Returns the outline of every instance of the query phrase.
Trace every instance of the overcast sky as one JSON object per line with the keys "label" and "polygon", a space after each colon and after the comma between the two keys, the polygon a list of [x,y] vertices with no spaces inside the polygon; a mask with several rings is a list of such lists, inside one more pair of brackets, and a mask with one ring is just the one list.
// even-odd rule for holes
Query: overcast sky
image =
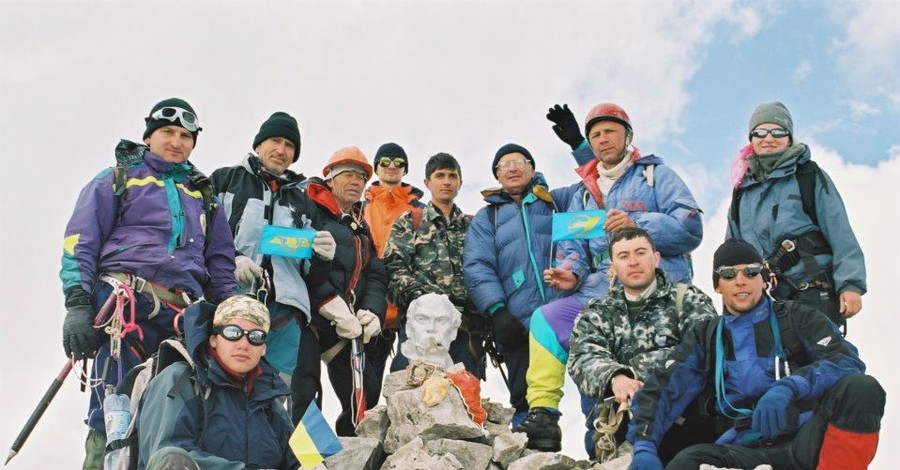
{"label": "overcast sky", "polygon": [[[580,121],[591,105],[607,100],[621,104],[631,116],[641,151],[659,155],[685,179],[705,211],[705,238],[694,258],[697,284],[717,299],[710,286],[711,254],[723,239],[731,157],[745,144],[749,114],[758,102],[782,100],[793,113],[797,140],[809,143],[816,161],[832,176],[842,195],[866,257],[870,285],[861,314],[850,322],[850,337],[890,396],[875,469],[888,469],[900,462],[900,426],[894,397],[900,395],[893,348],[900,335],[890,294],[897,254],[900,153],[900,4],[893,2],[738,2],[702,0],[673,2],[397,1],[372,2],[82,1],[0,1],[0,157],[8,174],[0,188],[0,246],[6,248],[0,285],[8,323],[0,332],[0,404],[5,422],[0,431],[0,446],[9,445],[64,361],[61,345],[63,300],[58,277],[64,228],[81,187],[114,160],[112,150],[120,138],[140,140],[147,111],[159,100],[177,95],[192,104],[204,129],[190,161],[206,172],[238,162],[249,149],[261,122],[276,110],[286,111],[299,118],[302,140],[300,160],[292,169],[319,176],[323,162],[340,146],[358,145],[371,157],[380,144],[392,140],[405,147],[412,160],[408,181],[421,187],[426,157],[444,150],[462,161],[464,182],[458,203],[471,214],[483,205],[477,191],[495,184],[489,168],[495,150],[509,141],[527,146],[552,186],[574,183],[573,162],[543,116],[553,103],[568,102]],[[87,399],[71,376],[11,468],[77,468],[83,456]],[[570,385],[563,405],[564,453],[583,459],[577,398]],[[499,402],[508,398],[497,373],[493,373],[483,392]],[[326,401],[326,416],[335,417],[336,401]]]}

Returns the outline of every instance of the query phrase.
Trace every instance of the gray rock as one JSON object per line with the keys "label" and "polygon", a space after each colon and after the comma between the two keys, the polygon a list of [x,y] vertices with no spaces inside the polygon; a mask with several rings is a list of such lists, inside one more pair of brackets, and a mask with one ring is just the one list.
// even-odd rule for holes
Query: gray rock
{"label": "gray rock", "polygon": [[537,469],[546,470],[567,470],[578,467],[576,461],[570,457],[561,454],[546,452],[538,452],[519,459],[512,462],[507,468],[507,470],[533,470]]}
{"label": "gray rock", "polygon": [[356,427],[356,433],[358,437],[363,437],[374,438],[380,441],[384,441],[390,422],[387,412],[387,405],[380,404],[366,411],[364,420]]}
{"label": "gray rock", "polygon": [[344,450],[325,459],[324,464],[326,468],[333,469],[354,469],[373,470],[378,469],[384,459],[384,455],[381,442],[377,438],[359,437],[338,437],[344,449]]}
{"label": "gray rock", "polygon": [[[426,407],[422,401],[420,389],[402,390],[387,397],[388,416],[391,424],[385,439],[385,447],[388,452],[406,444],[413,436],[419,436],[425,439],[447,438],[460,440],[480,438],[484,435],[482,428],[474,423],[469,416],[459,393],[455,388],[451,387],[442,401],[433,407]],[[396,440],[396,446],[390,441]]]}
{"label": "gray rock", "polygon": [[504,406],[503,404],[491,401],[487,398],[482,398],[481,402],[487,413],[487,420],[494,423],[505,425],[509,425],[515,412],[514,408]]}
{"label": "gray rock", "polygon": [[440,469],[457,470],[461,470],[464,468],[460,462],[451,455],[433,456],[428,453],[423,446],[423,440],[417,437],[398,449],[397,452],[387,458],[381,469],[384,470],[436,470]]}
{"label": "gray rock", "polygon": [[508,433],[496,436],[493,440],[492,453],[492,460],[504,468],[508,467],[510,463],[520,458],[527,443],[527,435],[524,433]]}
{"label": "gray rock", "polygon": [[433,456],[449,454],[456,458],[466,470],[485,470],[491,462],[492,455],[492,451],[491,447],[487,445],[464,441],[448,439],[438,439],[425,442],[425,449]]}
{"label": "gray rock", "polygon": [[[620,453],[618,457],[609,461],[599,464],[599,470],[628,470],[630,466],[633,457],[631,452],[627,452],[623,453]],[[619,449],[621,451],[623,446],[620,446]]]}
{"label": "gray rock", "polygon": [[388,398],[398,391],[403,390],[408,390],[414,388],[406,384],[407,372],[404,370],[391,373],[384,377],[382,389],[382,394],[386,399]]}

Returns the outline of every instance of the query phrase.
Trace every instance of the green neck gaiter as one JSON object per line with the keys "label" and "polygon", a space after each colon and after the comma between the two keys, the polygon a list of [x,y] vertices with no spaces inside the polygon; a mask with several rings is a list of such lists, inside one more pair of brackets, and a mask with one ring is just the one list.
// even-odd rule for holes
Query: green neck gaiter
{"label": "green neck gaiter", "polygon": [[756,181],[764,181],[772,171],[780,166],[785,162],[793,158],[800,156],[805,150],[806,146],[798,143],[789,147],[782,152],[759,156],[754,155],[750,157],[748,162],[749,166],[749,171]]}

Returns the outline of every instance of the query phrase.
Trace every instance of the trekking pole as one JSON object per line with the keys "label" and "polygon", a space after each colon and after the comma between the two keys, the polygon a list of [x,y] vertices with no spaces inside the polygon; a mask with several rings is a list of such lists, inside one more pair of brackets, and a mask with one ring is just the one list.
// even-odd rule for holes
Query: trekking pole
{"label": "trekking pole", "polygon": [[361,338],[356,338],[351,341],[351,362],[353,385],[353,394],[351,408],[353,425],[357,426],[364,418],[366,407],[363,378],[363,372],[365,365],[365,353]]}
{"label": "trekking pole", "polygon": [[[35,427],[65,381],[72,369],[75,361],[70,358],[51,383],[18,435],[12,445],[4,466],[19,452]],[[95,327],[103,324],[106,314],[110,307],[115,296],[111,295],[104,304],[95,317],[94,322]]]}

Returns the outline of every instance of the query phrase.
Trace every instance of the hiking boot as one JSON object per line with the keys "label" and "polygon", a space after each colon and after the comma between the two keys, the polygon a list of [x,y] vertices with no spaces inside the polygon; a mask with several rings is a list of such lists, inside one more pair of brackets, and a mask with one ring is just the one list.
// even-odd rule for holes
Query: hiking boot
{"label": "hiking boot", "polygon": [[559,425],[559,416],[558,411],[548,408],[539,408],[530,409],[525,420],[519,427],[517,432],[524,432],[528,437],[527,448],[543,452],[559,452],[561,449],[561,429]]}

